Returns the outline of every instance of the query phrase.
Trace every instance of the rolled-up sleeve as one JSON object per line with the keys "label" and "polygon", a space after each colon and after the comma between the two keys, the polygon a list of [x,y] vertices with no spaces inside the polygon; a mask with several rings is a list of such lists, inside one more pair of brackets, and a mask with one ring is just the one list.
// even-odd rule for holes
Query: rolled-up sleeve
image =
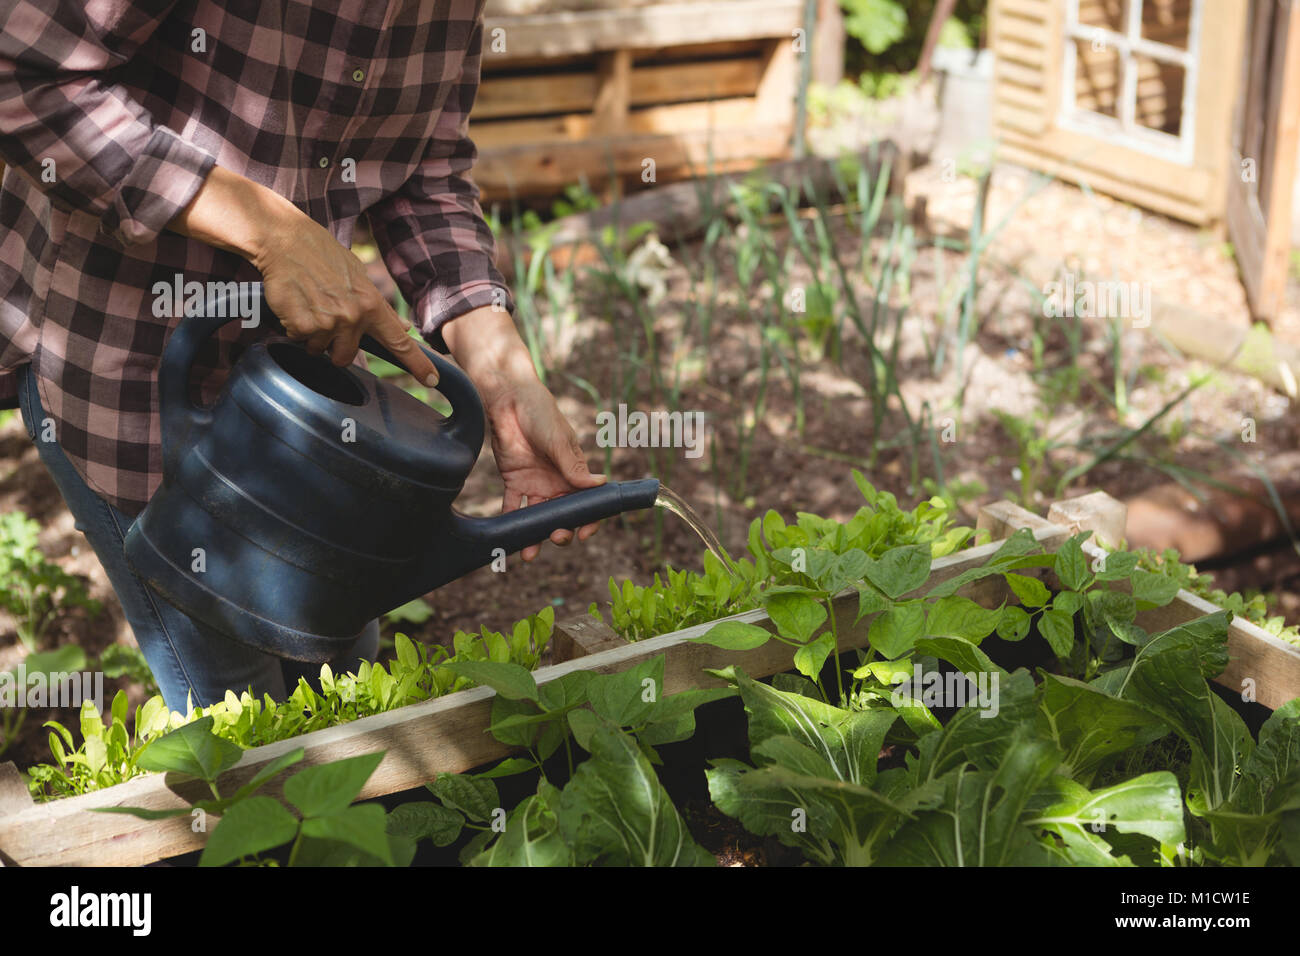
{"label": "rolled-up sleeve", "polygon": [[0,159],[26,174],[57,206],[100,216],[103,231],[127,246],[150,242],[192,201],[215,162],[215,156],[155,122],[145,108],[109,79],[111,69],[124,63],[148,40],[176,0],[35,3],[24,0],[0,0]]}
{"label": "rolled-up sleeve", "polygon": [[479,204],[479,191],[469,174],[477,154],[468,132],[468,119],[479,85],[482,36],[482,6],[480,2],[459,78],[449,93],[432,138],[416,172],[396,191],[368,210],[370,226],[387,267],[405,298],[413,304],[413,320],[425,339],[442,352],[447,350],[440,331],[448,321],[476,308],[495,305],[513,312],[514,306],[506,282],[494,263],[495,242]]}

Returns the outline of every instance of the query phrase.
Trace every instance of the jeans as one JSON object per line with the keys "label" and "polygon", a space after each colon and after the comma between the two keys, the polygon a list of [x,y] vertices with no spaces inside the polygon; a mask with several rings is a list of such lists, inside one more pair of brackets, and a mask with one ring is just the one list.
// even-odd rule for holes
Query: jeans
{"label": "jeans", "polygon": [[[189,699],[196,706],[206,706],[223,699],[228,688],[237,694],[248,689],[258,698],[265,692],[277,701],[285,699],[303,676],[315,687],[321,665],[282,660],[229,639],[192,619],[153,592],[129,567],[123,549],[124,536],[133,519],[100,498],[77,473],[55,441],[40,440],[45,414],[40,402],[36,377],[27,364],[18,369],[19,402],[23,421],[75,521],[75,526],[92,545],[115,591],[126,618],[162,692],[169,709],[186,713]],[[336,673],[354,669],[360,659],[373,660],[378,650],[378,621],[369,623],[350,650],[329,663]]]}

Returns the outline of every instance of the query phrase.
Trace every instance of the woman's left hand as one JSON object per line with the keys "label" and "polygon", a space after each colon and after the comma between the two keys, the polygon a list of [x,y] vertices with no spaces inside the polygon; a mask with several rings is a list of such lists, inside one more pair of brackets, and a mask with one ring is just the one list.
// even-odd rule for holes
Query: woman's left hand
{"label": "woman's left hand", "polygon": [[[479,390],[485,406],[494,456],[505,484],[503,512],[603,484],[607,478],[590,472],[575,431],[556,405],[555,398],[537,376],[530,357],[508,313],[481,308],[457,318],[445,326],[442,332],[451,352]],[[596,523],[572,530],[556,530],[549,539],[560,546],[588,539],[597,529]],[[536,545],[523,549],[522,558],[530,562],[541,549]]]}

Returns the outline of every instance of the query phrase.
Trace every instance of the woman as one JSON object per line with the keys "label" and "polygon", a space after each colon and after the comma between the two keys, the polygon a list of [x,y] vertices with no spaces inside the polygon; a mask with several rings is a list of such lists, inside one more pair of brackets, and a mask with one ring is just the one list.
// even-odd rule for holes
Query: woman
{"label": "woman", "polygon": [[[156,373],[167,336],[179,320],[170,309],[155,309],[155,283],[261,280],[266,300],[291,337],[341,366],[353,362],[363,333],[385,344],[422,383],[435,384],[435,369],[348,249],[358,217],[364,216],[425,340],[455,358],[482,392],[508,509],[602,483],[588,468],[574,433],[539,380],[512,322],[510,300],[469,173],[476,153],[466,127],[479,80],[483,0],[181,0],[106,0],[93,4],[0,0],[0,159],[7,165],[0,194],[0,398],[17,398],[41,456],[106,571],[171,709],[220,700],[227,688],[282,697],[302,669],[210,633],[152,594],[124,563],[122,534],[162,480]],[[213,400],[238,349],[268,332],[235,322],[212,340],[196,371],[204,401]],[[376,654],[378,631],[372,623],[341,665]],[[590,536],[590,526],[551,535],[557,545]]]}

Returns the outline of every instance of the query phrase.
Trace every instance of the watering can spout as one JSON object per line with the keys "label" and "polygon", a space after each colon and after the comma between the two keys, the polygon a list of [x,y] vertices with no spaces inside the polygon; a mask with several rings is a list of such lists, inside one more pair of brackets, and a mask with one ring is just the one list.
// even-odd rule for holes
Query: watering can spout
{"label": "watering can spout", "polygon": [[468,572],[489,565],[496,555],[515,553],[528,546],[545,542],[555,530],[573,529],[626,512],[653,507],[659,492],[659,480],[652,478],[620,482],[611,482],[492,517],[471,517],[452,510],[449,534],[437,543],[422,569],[415,596],[421,595]]}

